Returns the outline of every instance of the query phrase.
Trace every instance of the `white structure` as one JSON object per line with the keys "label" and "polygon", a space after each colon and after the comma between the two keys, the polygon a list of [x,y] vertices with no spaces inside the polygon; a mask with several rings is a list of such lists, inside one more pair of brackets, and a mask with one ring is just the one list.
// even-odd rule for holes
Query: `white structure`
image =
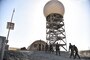
{"label": "white structure", "polygon": [[66,47],[65,46],[67,45],[66,41],[66,37],[65,33],[64,24],[63,16],[65,11],[64,6],[60,1],[56,0],[49,0],[51,1],[47,2],[44,8],[44,14],[46,18],[46,29],[47,27],[46,32],[46,38],[48,42],[49,43],[55,45],[56,42],[58,42],[62,48],[63,47],[66,51]]}
{"label": "white structure", "polygon": [[65,11],[63,4],[61,2],[57,0],[52,0],[48,2],[44,7],[44,14],[46,18],[49,14],[53,13],[57,13],[63,16]]}

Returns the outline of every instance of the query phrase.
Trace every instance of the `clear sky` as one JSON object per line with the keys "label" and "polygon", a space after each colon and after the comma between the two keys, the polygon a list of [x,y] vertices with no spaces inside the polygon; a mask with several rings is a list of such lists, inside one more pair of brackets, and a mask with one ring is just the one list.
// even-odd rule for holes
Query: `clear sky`
{"label": "clear sky", "polygon": [[[23,47],[27,47],[33,42],[40,39],[46,41],[46,18],[45,18],[43,13],[43,9],[45,5],[49,0],[0,0],[0,35],[3,36],[7,36],[8,29],[7,31],[6,26],[8,21],[9,22],[11,19],[12,12],[15,7],[15,12],[14,14],[13,21],[15,24],[14,30],[12,30],[10,31],[9,42],[10,47],[19,47],[17,48]],[[58,0],[62,2],[65,8],[64,20],[65,24],[66,36],[67,43],[71,43],[76,45],[79,49],[80,50],[85,50],[90,49],[90,0]]]}

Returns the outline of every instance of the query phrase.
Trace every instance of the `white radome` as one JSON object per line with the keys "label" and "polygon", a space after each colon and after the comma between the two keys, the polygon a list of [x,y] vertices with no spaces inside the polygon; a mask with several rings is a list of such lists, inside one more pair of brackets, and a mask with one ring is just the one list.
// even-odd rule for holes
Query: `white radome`
{"label": "white radome", "polygon": [[44,14],[46,18],[49,14],[53,13],[57,13],[63,16],[65,11],[64,8],[63,4],[59,1],[57,0],[50,0],[49,3],[48,1],[44,7]]}

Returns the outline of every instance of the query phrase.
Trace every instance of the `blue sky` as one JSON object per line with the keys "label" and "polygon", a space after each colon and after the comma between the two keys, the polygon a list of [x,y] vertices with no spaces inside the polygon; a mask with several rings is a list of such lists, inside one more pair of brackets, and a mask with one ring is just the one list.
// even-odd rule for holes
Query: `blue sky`
{"label": "blue sky", "polygon": [[[9,42],[10,47],[16,47],[20,48],[21,47],[25,47],[23,46],[27,47],[33,42],[36,40],[42,39],[42,40],[46,41],[46,19],[43,13],[43,9],[45,5],[49,0],[0,0],[0,35],[3,36],[7,36],[8,29],[7,31],[6,27],[7,23],[8,22],[10,21],[13,9],[15,8],[15,12],[14,14],[13,21],[15,24],[15,29],[10,31]],[[62,2],[65,8],[64,20],[65,24],[66,36],[67,43],[68,43],[72,42],[71,43],[76,45],[79,49],[80,50],[85,50],[90,49],[90,43],[89,45],[90,39],[90,26],[89,28],[90,24],[90,0],[58,0]]]}

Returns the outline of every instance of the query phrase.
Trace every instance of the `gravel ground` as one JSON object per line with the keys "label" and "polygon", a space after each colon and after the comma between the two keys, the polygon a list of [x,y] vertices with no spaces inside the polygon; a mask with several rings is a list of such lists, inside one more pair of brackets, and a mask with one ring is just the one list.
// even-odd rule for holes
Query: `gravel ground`
{"label": "gravel ground", "polygon": [[55,53],[56,52],[52,53],[41,51],[6,51],[5,53],[5,57],[3,57],[8,59],[6,60],[90,60],[89,58],[85,58],[77,59],[79,58],[73,59],[74,58],[69,58],[69,53],[67,52],[61,52],[61,55],[60,56],[55,54]]}

